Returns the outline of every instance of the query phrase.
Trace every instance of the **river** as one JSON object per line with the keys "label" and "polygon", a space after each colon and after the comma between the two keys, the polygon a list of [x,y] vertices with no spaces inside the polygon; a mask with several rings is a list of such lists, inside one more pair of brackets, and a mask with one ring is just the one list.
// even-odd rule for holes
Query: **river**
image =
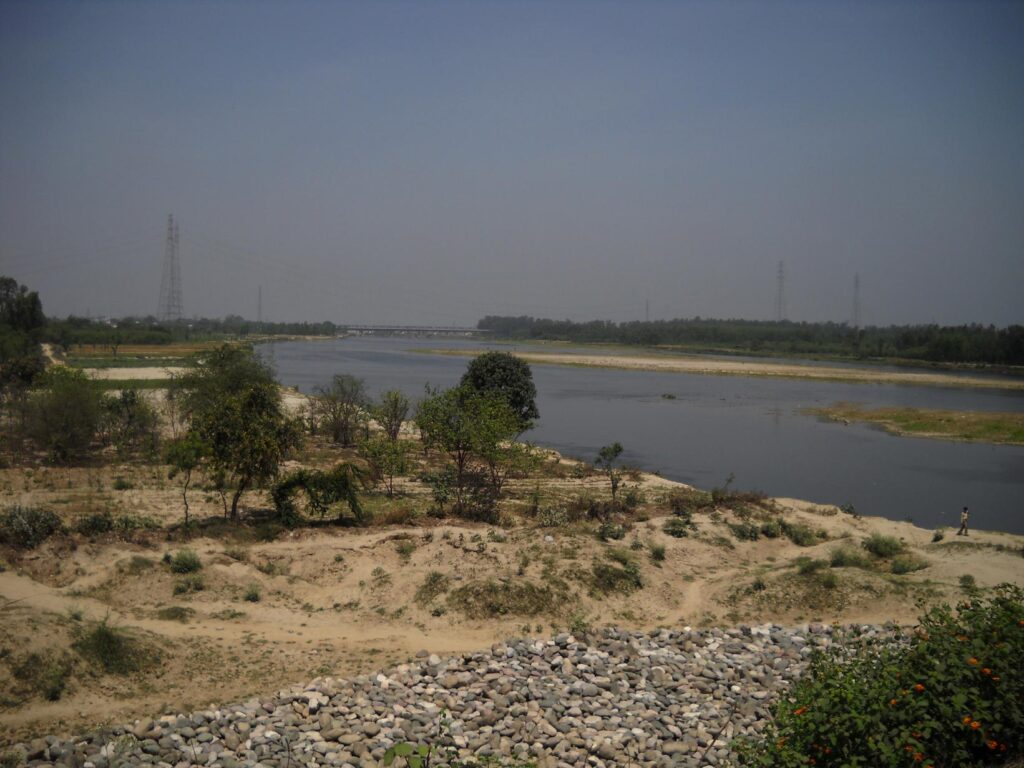
{"label": "river", "polygon": [[[618,440],[625,448],[622,462],[706,489],[721,485],[733,474],[733,487],[821,503],[852,504],[858,512],[933,527],[958,525],[960,507],[971,506],[973,527],[1024,534],[1024,448],[893,436],[871,426],[826,423],[802,411],[846,400],[872,407],[894,405],[963,410],[1024,411],[1024,393],[880,384],[863,384],[536,365],[532,365],[541,417],[526,439],[592,462],[601,446]],[[352,337],[334,340],[276,342],[260,346],[260,353],[274,364],[280,381],[309,394],[339,372],[363,378],[371,395],[398,388],[414,400],[423,396],[425,384],[447,388],[457,383],[468,359],[413,351],[441,347],[485,350],[496,345],[468,340],[371,337]]]}

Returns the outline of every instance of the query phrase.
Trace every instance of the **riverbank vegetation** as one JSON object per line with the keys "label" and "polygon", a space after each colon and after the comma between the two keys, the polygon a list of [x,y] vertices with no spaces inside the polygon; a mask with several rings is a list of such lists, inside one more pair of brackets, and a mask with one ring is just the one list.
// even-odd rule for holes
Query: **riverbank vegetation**
{"label": "riverbank vegetation", "polygon": [[499,339],[561,341],[580,343],[606,343],[652,347],[663,347],[695,352],[796,356],[823,356],[852,359],[908,360],[916,362],[997,366],[1024,366],[1024,326],[1015,325],[1000,329],[993,326],[972,325],[952,327],[934,325],[855,328],[844,323],[815,323],[784,321],[724,320],[700,318],[618,323],[607,321],[578,322],[528,317],[486,316],[476,326]]}
{"label": "riverbank vegetation", "polygon": [[902,407],[866,408],[856,404],[840,402],[828,407],[812,409],[808,411],[830,421],[845,423],[857,422],[878,425],[892,434],[1000,444],[1024,444],[1024,413],[976,411],[956,411]]}

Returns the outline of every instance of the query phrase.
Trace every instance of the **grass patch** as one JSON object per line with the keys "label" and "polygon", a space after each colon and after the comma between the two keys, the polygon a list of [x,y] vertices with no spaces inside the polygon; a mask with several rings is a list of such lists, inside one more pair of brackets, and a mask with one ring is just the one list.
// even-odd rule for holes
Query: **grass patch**
{"label": "grass patch", "polygon": [[785,521],[780,521],[781,532],[794,544],[801,547],[806,547],[813,546],[819,542],[819,536],[809,525],[802,523],[789,523]]}
{"label": "grass patch", "polygon": [[892,407],[888,408],[866,409],[847,403],[838,403],[828,408],[813,409],[817,415],[835,421],[854,421],[878,425],[892,434],[1005,444],[1024,444],[1024,413],[958,411]]}
{"label": "grass patch", "polygon": [[797,572],[801,575],[810,575],[829,567],[829,562],[822,559],[814,559],[804,556],[795,559],[794,563],[797,568]]}
{"label": "grass patch", "polygon": [[689,536],[690,531],[694,528],[693,524],[683,517],[674,516],[667,519],[662,527],[663,532],[668,535],[675,538],[681,538]]}
{"label": "grass patch", "polygon": [[161,620],[170,621],[176,621],[182,623],[187,623],[189,619],[194,613],[192,609],[182,606],[170,606],[159,609],[156,613],[156,617]]}
{"label": "grass patch", "polygon": [[902,575],[918,571],[926,568],[930,565],[928,561],[913,554],[903,554],[894,558],[891,563],[891,571],[893,574]]}
{"label": "grass patch", "polygon": [[205,590],[205,583],[201,575],[197,574],[189,574],[175,583],[173,590],[174,595],[189,594]]}
{"label": "grass patch", "polygon": [[414,541],[410,539],[402,539],[395,542],[395,549],[402,562],[406,563],[410,560],[412,555],[416,548],[416,545]]}
{"label": "grass patch", "polygon": [[869,569],[873,567],[872,561],[867,557],[863,551],[852,546],[847,545],[843,545],[833,549],[830,554],[830,565],[834,568],[841,568],[848,567],[865,569]]}
{"label": "grass patch", "polygon": [[202,563],[197,553],[190,549],[183,549],[175,553],[170,559],[168,564],[172,572],[182,574],[193,573],[199,571],[202,567]]}
{"label": "grass patch", "polygon": [[889,558],[904,552],[905,548],[904,543],[895,537],[878,533],[874,533],[862,542],[862,547],[876,557],[881,558]]}
{"label": "grass patch", "polygon": [[661,544],[652,543],[648,544],[650,560],[658,565],[666,560],[666,547]]}
{"label": "grass patch", "polygon": [[450,580],[448,576],[437,571],[432,571],[428,573],[423,582],[417,589],[414,596],[415,602],[421,606],[425,606],[431,602],[440,595],[448,591],[450,584]]}
{"label": "grass patch", "polygon": [[639,568],[632,556],[627,550],[610,550],[605,560],[595,559],[592,564],[591,573],[591,582],[592,592],[599,595],[618,594],[631,594],[644,586]]}
{"label": "grass patch", "polygon": [[72,673],[73,667],[72,660],[65,655],[58,656],[48,653],[30,652],[12,666],[11,671],[14,677],[32,691],[49,701],[58,701],[66,689]]}
{"label": "grass patch", "polygon": [[155,661],[159,659],[159,655],[154,651],[146,652],[138,641],[103,621],[80,631],[72,644],[72,648],[85,659],[106,672],[117,674],[128,674],[142,669],[146,662],[147,657]]}
{"label": "grass patch", "polygon": [[448,606],[473,619],[488,619],[506,616],[531,616],[557,613],[565,608],[565,595],[555,591],[551,587],[538,585],[526,580],[516,579],[489,579],[473,581],[452,591],[447,598]]}

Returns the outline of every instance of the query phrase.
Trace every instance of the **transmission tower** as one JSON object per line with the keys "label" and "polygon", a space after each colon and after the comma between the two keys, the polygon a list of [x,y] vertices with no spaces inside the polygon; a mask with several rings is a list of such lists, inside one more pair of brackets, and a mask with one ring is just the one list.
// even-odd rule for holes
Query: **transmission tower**
{"label": "transmission tower", "polygon": [[178,247],[179,243],[179,236],[178,227],[171,213],[168,219],[157,319],[162,322],[171,322],[180,321],[183,315],[181,279]]}
{"label": "transmission tower", "polygon": [[775,317],[776,321],[780,322],[786,319],[785,275],[784,265],[784,261],[779,261],[778,265],[777,280],[777,290],[775,312]]}
{"label": "transmission tower", "polygon": [[257,333],[262,333],[262,287],[261,284],[258,288],[258,295],[257,318]]}
{"label": "transmission tower", "polygon": [[860,283],[859,273],[856,273],[854,277],[853,305],[852,318],[852,325],[854,329],[860,329],[862,321],[861,310]]}

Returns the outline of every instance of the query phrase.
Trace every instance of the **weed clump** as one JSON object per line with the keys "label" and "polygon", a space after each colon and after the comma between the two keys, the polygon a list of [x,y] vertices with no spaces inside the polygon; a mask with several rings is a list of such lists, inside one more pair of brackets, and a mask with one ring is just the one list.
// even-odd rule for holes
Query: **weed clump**
{"label": "weed clump", "polygon": [[531,616],[554,613],[565,605],[565,596],[547,586],[540,586],[528,581],[508,579],[499,580],[490,579],[470,582],[452,591],[447,600],[450,607],[473,619],[487,619],[505,616]]}
{"label": "weed clump", "polygon": [[13,505],[6,508],[0,515],[0,542],[19,549],[34,549],[52,535],[63,530],[63,525],[59,517],[52,511],[44,508],[18,505]]}
{"label": "weed clump", "polygon": [[871,569],[872,563],[868,557],[860,550],[852,546],[843,545],[833,549],[830,554],[830,563],[831,567],[836,568],[851,567],[865,569]]}
{"label": "weed clump", "polygon": [[174,554],[170,559],[169,564],[170,570],[175,573],[184,574],[198,572],[202,567],[202,563],[197,553],[190,549],[183,549]]}
{"label": "weed clump", "polygon": [[72,672],[72,661],[67,655],[55,656],[49,653],[30,652],[12,666],[12,675],[19,681],[26,685],[33,693],[37,693],[50,702],[59,700],[66,689]]}
{"label": "weed clump", "polygon": [[613,550],[608,553],[607,561],[595,559],[592,565],[591,586],[594,593],[604,595],[616,593],[628,595],[642,588],[643,583],[639,568],[629,552],[624,550]]}
{"label": "weed clump", "polygon": [[188,574],[183,578],[176,582],[173,589],[175,595],[189,594],[205,590],[205,583],[201,575],[197,574]]}
{"label": "weed clump", "polygon": [[670,536],[677,538],[687,537],[694,527],[693,523],[686,519],[676,516],[666,520],[662,527],[663,532]]}
{"label": "weed clump", "polygon": [[812,546],[818,543],[818,536],[811,527],[803,523],[789,523],[781,520],[780,525],[783,534],[794,544],[801,547],[807,547]]}
{"label": "weed clump", "polygon": [[111,627],[105,620],[79,632],[71,647],[82,656],[106,672],[118,674],[127,674],[141,669],[144,665],[144,651],[140,644],[120,630]]}
{"label": "weed clump", "polygon": [[156,616],[158,619],[168,621],[175,621],[183,623],[187,623],[190,616],[195,613],[192,609],[182,606],[168,606],[157,611]]}
{"label": "weed clump", "polygon": [[862,547],[876,557],[881,558],[889,558],[902,553],[905,549],[904,543],[895,537],[878,533],[874,533],[862,542]]}
{"label": "weed clump", "polygon": [[929,563],[924,559],[911,554],[906,554],[895,557],[891,564],[891,573],[899,575],[906,574],[924,569],[928,567]]}
{"label": "weed clump", "polygon": [[448,590],[450,586],[450,580],[448,576],[438,571],[431,571],[426,576],[423,583],[417,588],[414,597],[415,602],[421,606],[425,606],[434,600],[434,599]]}
{"label": "weed clump", "polygon": [[654,563],[658,564],[665,561],[666,557],[666,548],[663,544],[649,543],[649,550],[650,558]]}
{"label": "weed clump", "polygon": [[261,599],[261,591],[259,585],[253,582],[252,584],[248,585],[243,595],[243,599],[248,602],[259,602]]}

